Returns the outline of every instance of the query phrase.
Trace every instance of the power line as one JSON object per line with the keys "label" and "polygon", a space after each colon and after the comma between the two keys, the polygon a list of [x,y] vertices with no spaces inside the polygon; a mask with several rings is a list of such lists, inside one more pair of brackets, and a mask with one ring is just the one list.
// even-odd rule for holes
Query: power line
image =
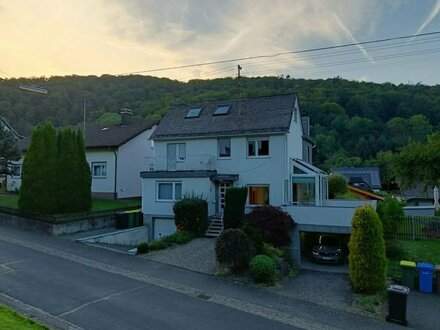
{"label": "power line", "polygon": [[286,55],[307,53],[320,51],[337,49],[356,46],[361,45],[366,45],[397,40],[402,40],[414,38],[440,34],[440,31],[436,31],[427,33],[412,35],[393,37],[381,39],[377,39],[373,40],[355,43],[351,43],[332,46],[321,47],[308,49],[304,50],[283,52],[273,54],[261,55],[231,59],[215,61],[184,65],[152,69],[138,71],[120,74],[122,75],[126,75],[157,72],[180,69],[204,66],[227,63],[240,61],[244,61],[263,58],[268,58]]}

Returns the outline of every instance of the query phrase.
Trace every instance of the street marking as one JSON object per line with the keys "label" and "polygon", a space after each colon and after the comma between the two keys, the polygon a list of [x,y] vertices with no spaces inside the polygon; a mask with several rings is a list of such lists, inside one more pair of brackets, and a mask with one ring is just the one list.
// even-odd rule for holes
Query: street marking
{"label": "street marking", "polygon": [[[99,270],[122,276],[176,292],[180,293],[193,298],[197,298],[203,295],[206,296],[209,294],[201,290],[185,285],[144,274],[130,271],[76,255],[60,251],[37,244],[0,235],[0,240],[25,247],[40,252],[55,256]],[[328,330],[337,330],[337,328],[318,322],[299,317],[292,316],[286,313],[270,308],[230,298],[215,294],[205,301],[220,305],[278,322],[288,325],[307,330],[313,330],[317,329]]]}
{"label": "street marking", "polygon": [[62,313],[58,315],[58,317],[62,317],[73,313],[83,308],[96,303],[107,300],[113,297],[117,296],[122,295],[129,292],[138,290],[145,287],[146,286],[140,286],[138,287],[126,290],[111,294],[105,297],[100,298],[81,305],[67,312]]}

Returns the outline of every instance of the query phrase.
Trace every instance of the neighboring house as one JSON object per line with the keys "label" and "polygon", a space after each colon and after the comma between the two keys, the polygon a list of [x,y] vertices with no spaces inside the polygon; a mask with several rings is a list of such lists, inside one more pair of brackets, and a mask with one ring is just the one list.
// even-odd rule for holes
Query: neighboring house
{"label": "neighboring house", "polygon": [[380,177],[380,171],[378,167],[342,167],[338,168],[332,168],[330,173],[335,173],[343,175],[346,179],[348,184],[362,189],[367,190],[379,191],[382,187]]}
{"label": "neighboring house", "polygon": [[348,185],[348,190],[352,193],[356,195],[359,199],[370,200],[384,201],[385,199],[385,197],[378,195],[372,191],[363,189],[364,188],[354,186],[352,185]]}
{"label": "neighboring house", "polygon": [[[121,124],[105,125],[87,125],[85,135],[86,157],[90,165],[92,177],[92,195],[96,198],[104,198],[108,199],[141,197],[141,181],[138,174],[145,169],[145,161],[154,154],[153,146],[149,140],[152,133],[155,129],[157,125],[157,121],[130,120],[130,113],[123,113]],[[18,189],[21,184],[21,165],[22,161],[17,163],[13,174],[8,182],[8,190],[12,191]],[[30,142],[30,138],[26,138],[22,147],[23,151],[27,149]]]}
{"label": "neighboring house", "polygon": [[289,94],[254,98],[237,101],[223,101],[173,107],[165,116],[151,137],[155,147],[155,156],[151,158],[145,171],[141,172],[142,184],[142,206],[145,223],[150,226],[150,239],[167,235],[175,231],[173,216],[173,204],[184,196],[201,196],[208,201],[209,216],[222,214],[224,206],[226,188],[234,186],[245,186],[248,190],[247,205],[251,207],[261,205],[322,205],[327,197],[327,175],[311,164],[313,143],[309,136],[309,120],[301,117],[297,96]]}
{"label": "neighboring house", "polygon": [[[0,116],[0,123],[1,123],[4,130],[12,132],[16,139],[19,140],[23,138],[23,136],[18,133],[8,122],[4,117]],[[4,188],[5,182],[7,187],[8,183],[8,178],[7,176],[3,174],[4,175],[0,175],[0,188],[4,189]],[[19,169],[14,165],[12,168],[12,172],[15,174]],[[1,155],[0,157],[1,159]]]}

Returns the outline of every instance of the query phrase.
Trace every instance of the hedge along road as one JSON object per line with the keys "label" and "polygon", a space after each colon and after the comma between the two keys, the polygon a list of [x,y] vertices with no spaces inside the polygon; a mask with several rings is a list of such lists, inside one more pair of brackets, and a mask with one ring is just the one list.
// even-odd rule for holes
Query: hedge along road
{"label": "hedge along road", "polygon": [[[44,236],[0,226],[0,293],[0,301],[33,315],[55,327],[75,329],[160,329],[192,328],[209,329],[266,329],[270,328],[283,329],[325,329],[352,328],[353,324],[359,324],[371,329],[388,328],[387,324],[358,316],[272,295],[257,288],[241,287],[214,277],[193,273],[177,268],[81,245],[62,238]],[[181,280],[173,282],[172,278]]]}

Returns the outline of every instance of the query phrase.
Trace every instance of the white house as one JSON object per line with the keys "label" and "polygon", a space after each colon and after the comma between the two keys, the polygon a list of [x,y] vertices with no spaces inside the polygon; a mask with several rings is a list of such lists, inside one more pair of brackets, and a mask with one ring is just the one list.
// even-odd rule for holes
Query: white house
{"label": "white house", "polygon": [[[18,141],[24,137],[18,133],[8,122],[4,117],[0,116],[0,128],[6,131],[7,132],[12,132],[12,134],[15,138],[17,142]],[[0,188],[4,189],[5,181],[7,186],[7,176],[4,174],[0,174]],[[13,166],[11,170],[14,172],[17,169]],[[2,155],[0,155],[0,162],[2,159]],[[4,165],[5,164],[0,164],[0,167]]]}
{"label": "white house", "polygon": [[[112,125],[87,125],[85,135],[86,157],[91,169],[92,179],[92,195],[96,198],[104,198],[108,199],[141,197],[141,181],[138,173],[145,169],[145,159],[152,156],[154,152],[151,142],[149,138],[157,126],[157,121],[131,120],[129,113],[123,113],[121,123]],[[8,179],[8,190],[12,191],[18,189],[21,184],[21,161],[16,164],[13,175]],[[28,138],[23,141],[22,149],[26,151],[31,140]]]}
{"label": "white house", "polygon": [[309,124],[307,119],[301,117],[298,100],[294,94],[252,98],[238,101],[225,101],[173,107],[165,116],[151,137],[155,148],[155,156],[148,160],[146,170],[141,172],[142,184],[142,207],[144,215],[144,222],[150,226],[150,239],[170,234],[175,231],[172,209],[175,201],[186,195],[194,195],[203,196],[208,202],[210,216],[223,212],[225,191],[230,186],[246,186],[248,190],[248,206],[271,204],[276,205],[322,205],[327,196],[327,175],[311,164],[313,143],[308,136]]}

